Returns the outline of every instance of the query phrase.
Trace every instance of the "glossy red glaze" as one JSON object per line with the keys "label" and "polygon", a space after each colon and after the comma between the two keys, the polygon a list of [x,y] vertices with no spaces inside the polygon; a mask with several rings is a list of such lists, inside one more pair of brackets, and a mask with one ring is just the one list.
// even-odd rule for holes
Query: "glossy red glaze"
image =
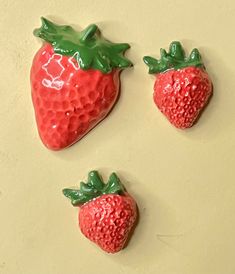
{"label": "glossy red glaze", "polygon": [[32,97],[39,134],[44,145],[50,149],[55,150],[59,150],[71,145],[79,140],[108,114],[113,106],[118,96],[119,90],[119,71],[114,69],[111,73],[105,74],[98,70],[91,69],[87,70],[83,70],[78,67],[78,63],[75,58],[80,58],[77,56],[66,56],[55,53],[53,48],[50,44],[46,43],[37,53],[34,58],[31,70],[31,81]]}
{"label": "glossy red glaze", "polygon": [[137,216],[137,209],[136,204],[133,198],[127,194],[128,195],[123,196],[115,194],[107,194],[98,197],[81,206],[79,214],[79,222],[80,228],[83,234],[89,239],[94,242],[99,246],[105,251],[109,253],[114,253],[120,251],[124,246],[133,226],[134,226]]}
{"label": "glossy red glaze", "polygon": [[161,111],[173,125],[179,128],[183,129],[191,127],[197,119],[200,113],[207,103],[209,98],[212,94],[212,84],[206,71],[200,68],[194,67],[188,67],[180,69],[176,70],[170,70],[156,75],[156,81],[154,87],[154,101],[158,107]]}

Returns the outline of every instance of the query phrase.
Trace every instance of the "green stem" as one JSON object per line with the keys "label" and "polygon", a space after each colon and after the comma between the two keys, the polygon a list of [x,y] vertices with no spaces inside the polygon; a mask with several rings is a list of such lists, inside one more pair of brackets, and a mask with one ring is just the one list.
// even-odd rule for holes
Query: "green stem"
{"label": "green stem", "polygon": [[149,56],[145,56],[143,59],[146,64],[149,68],[149,73],[152,74],[156,74],[164,72],[170,69],[174,69],[175,70],[188,67],[191,66],[200,67],[204,67],[201,57],[200,53],[199,53],[198,49],[193,49],[189,57],[185,57],[184,49],[183,48],[179,41],[175,41],[171,43],[169,48],[169,52],[166,52],[165,48],[160,50],[160,54],[161,56],[159,60]]}
{"label": "green stem", "polygon": [[114,68],[123,69],[132,66],[131,61],[125,58],[124,54],[125,50],[129,48],[129,45],[124,43],[113,43],[103,38],[100,34],[97,25],[93,24],[89,25],[87,28],[80,32],[75,31],[72,27],[65,25],[58,25],[42,17],[42,26],[34,31],[34,35],[42,39],[51,44],[54,49],[55,53],[67,56],[80,56],[74,61],[77,61],[79,65],[80,69],[86,70],[91,69],[99,70],[103,73],[110,73]]}
{"label": "green stem", "polygon": [[114,194],[123,195],[125,191],[125,189],[115,172],[111,174],[107,183],[108,184],[105,184],[97,171],[91,171],[90,173],[89,171],[87,183],[81,182],[80,183],[80,189],[71,189],[69,188],[63,189],[63,194],[68,198],[71,200],[72,205],[76,206],[77,205],[81,205],[99,196],[106,194]]}
{"label": "green stem", "polygon": [[98,28],[97,25],[93,24],[89,25],[82,33],[81,36],[80,41],[84,43],[85,42],[89,39],[93,37],[95,34]]}

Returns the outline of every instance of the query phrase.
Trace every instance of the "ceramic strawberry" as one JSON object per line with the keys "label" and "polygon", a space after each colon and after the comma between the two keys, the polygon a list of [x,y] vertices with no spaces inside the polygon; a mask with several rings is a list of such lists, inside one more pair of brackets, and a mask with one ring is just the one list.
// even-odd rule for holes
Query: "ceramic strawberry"
{"label": "ceramic strawberry", "polygon": [[111,43],[100,36],[97,26],[93,24],[89,26],[81,32],[76,32],[71,26],[59,26],[42,17],[42,26],[34,31],[34,35],[44,40],[43,46],[36,54],[34,58],[31,70],[31,79],[32,97],[39,134],[43,143],[50,149],[55,150],[59,150],[71,145],[79,140],[102,120],[106,117],[116,102],[119,92],[119,74],[122,69],[131,66],[131,62],[123,56],[123,52],[130,47],[127,43],[117,44]]}
{"label": "ceramic strawberry", "polygon": [[64,189],[63,192],[66,197],[70,198],[73,206],[80,206],[78,218],[81,231],[87,238],[94,242],[104,250],[109,253],[115,253],[121,250],[125,245],[134,227],[137,216],[137,207],[134,200],[126,191],[116,174],[112,173],[106,185],[97,171],[91,171],[88,176],[88,181],[86,185],[83,181],[80,184],[80,190],[74,189]]}
{"label": "ceramic strawberry", "polygon": [[155,74],[156,78],[153,97],[156,105],[172,124],[178,128],[183,129],[191,127],[197,120],[212,94],[212,84],[207,72],[206,71],[199,52],[198,49],[193,49],[189,57],[186,57],[180,42],[172,42],[169,48],[169,52],[163,49],[160,50],[161,58],[158,60],[148,56],[144,57],[144,62],[148,65],[150,74]]}

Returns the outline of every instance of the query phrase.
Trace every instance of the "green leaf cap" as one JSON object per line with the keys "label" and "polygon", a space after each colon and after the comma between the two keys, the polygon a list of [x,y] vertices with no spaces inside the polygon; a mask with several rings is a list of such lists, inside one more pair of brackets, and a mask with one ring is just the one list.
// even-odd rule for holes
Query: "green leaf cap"
{"label": "green leaf cap", "polygon": [[76,189],[63,189],[63,194],[71,200],[72,205],[76,206],[77,205],[81,205],[99,196],[106,194],[117,194],[121,195],[125,193],[125,189],[120,180],[116,174],[117,173],[112,173],[109,178],[107,184],[105,184],[97,171],[91,171],[88,175],[88,179],[87,183],[81,182],[80,183],[80,190]]}
{"label": "green leaf cap", "polygon": [[175,70],[191,66],[202,67],[204,67],[201,56],[198,50],[199,49],[194,48],[188,58],[187,56],[186,58],[184,50],[180,42],[176,41],[175,41],[171,43],[169,48],[169,52],[167,54],[166,50],[161,48],[160,51],[161,58],[158,60],[154,58],[149,56],[145,56],[143,59],[149,68],[149,73],[152,74],[156,74],[164,72],[168,70],[173,69]]}
{"label": "green leaf cap", "polygon": [[68,56],[73,56],[78,63],[80,68],[84,70],[91,69],[95,69],[99,70],[104,73],[108,73],[112,71],[113,68],[123,69],[132,66],[132,62],[123,56],[124,52],[131,47],[126,43],[113,43],[106,40],[102,37],[100,35],[97,25],[93,24],[90,25],[82,31],[80,32],[75,31],[71,26],[63,25],[57,25],[43,17],[41,18],[42,24],[40,28],[34,30],[34,36],[39,37],[52,45],[56,53]]}

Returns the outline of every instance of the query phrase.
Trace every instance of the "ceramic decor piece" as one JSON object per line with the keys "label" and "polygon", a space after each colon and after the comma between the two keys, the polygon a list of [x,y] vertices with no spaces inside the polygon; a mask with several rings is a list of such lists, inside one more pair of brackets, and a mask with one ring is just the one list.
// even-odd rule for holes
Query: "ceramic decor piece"
{"label": "ceramic decor piece", "polygon": [[149,73],[156,75],[153,98],[155,103],[160,110],[174,126],[181,129],[185,129],[191,127],[198,119],[202,111],[207,104],[212,94],[212,83],[206,71],[200,54],[197,48],[193,49],[189,57],[186,57],[184,50],[180,42],[175,41],[171,43],[168,53],[163,49],[160,50],[161,56],[159,60],[153,58],[148,56],[144,56],[144,61],[149,68]]}
{"label": "ceramic decor piece", "polygon": [[102,120],[106,117],[114,105],[118,97],[119,91],[119,75],[121,70],[131,66],[133,64],[122,55],[130,46],[125,43],[117,44],[109,42],[100,36],[97,25],[93,24],[89,26],[80,32],[75,31],[71,26],[63,25],[58,25],[42,17],[42,26],[34,31],[34,35],[44,40],[43,45],[36,54],[34,58],[31,70],[31,81],[32,97],[38,130],[40,136],[42,141],[47,148],[54,150],[59,150],[70,146],[79,140]]}
{"label": "ceramic decor piece", "polygon": [[97,244],[100,248],[109,253],[115,253],[124,248],[135,226],[137,217],[137,206],[135,201],[126,191],[120,180],[115,173],[111,174],[107,183],[105,184],[97,171],[91,171],[88,175],[88,179],[87,183],[81,182],[80,185],[80,189],[64,189],[63,194],[70,199],[73,206],[79,206],[78,220],[81,231],[88,239]]}

